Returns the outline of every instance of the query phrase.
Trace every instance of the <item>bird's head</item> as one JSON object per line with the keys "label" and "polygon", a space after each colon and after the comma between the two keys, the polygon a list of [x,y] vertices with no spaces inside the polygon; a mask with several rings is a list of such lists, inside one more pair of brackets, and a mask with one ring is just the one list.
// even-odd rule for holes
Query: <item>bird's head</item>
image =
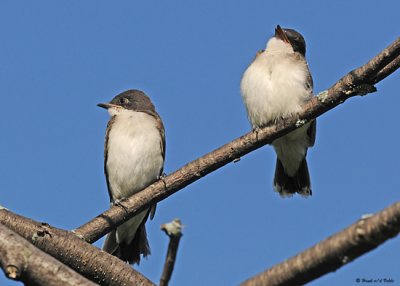
{"label": "bird's head", "polygon": [[112,99],[109,103],[99,103],[98,106],[104,108],[108,110],[112,109],[115,111],[126,109],[124,110],[130,110],[140,112],[147,112],[149,111],[154,112],[155,108],[150,99],[145,93],[139,90],[132,89],[134,90],[129,90],[119,94]]}
{"label": "bird's head", "polygon": [[304,56],[305,56],[306,48],[306,44],[304,38],[301,34],[296,31],[292,29],[282,28],[278,25],[275,29],[275,38],[284,42],[288,44],[292,47],[294,52],[298,52]]}

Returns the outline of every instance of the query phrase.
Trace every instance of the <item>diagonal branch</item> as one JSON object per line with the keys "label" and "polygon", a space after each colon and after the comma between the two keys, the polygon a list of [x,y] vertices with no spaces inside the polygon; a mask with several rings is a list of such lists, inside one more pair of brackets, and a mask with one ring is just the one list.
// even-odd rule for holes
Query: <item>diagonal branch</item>
{"label": "diagonal branch", "polygon": [[4,271],[7,277],[14,280],[18,280],[23,282],[27,285],[39,285],[56,286],[62,284],[66,286],[82,285],[83,286],[95,286],[96,284],[90,281],[49,255],[35,247],[23,238],[0,223],[0,266]]}
{"label": "diagonal branch", "polygon": [[33,220],[17,215],[6,209],[0,209],[0,224],[7,227],[27,240],[38,248],[47,253],[92,281],[104,285],[134,285],[147,286],[154,285],[152,282],[118,258],[98,249],[82,240],[73,233],[50,226],[44,223],[39,223]]}
{"label": "diagonal branch", "polygon": [[188,185],[221,167],[265,145],[297,128],[342,103],[347,99],[356,95],[364,95],[377,90],[373,85],[395,71],[399,66],[400,44],[400,38],[397,38],[394,42],[366,64],[346,75],[326,91],[321,93],[308,102],[297,116],[292,117],[273,125],[262,128],[256,132],[251,132],[189,163],[173,173],[136,194],[123,201],[123,206],[114,206],[87,223],[76,229],[76,233],[89,242],[94,242],[117,226],[141,211],[173,194]]}
{"label": "diagonal branch", "polygon": [[301,253],[281,263],[276,265],[262,273],[257,275],[241,284],[243,286],[269,286],[302,285],[311,281],[323,275],[336,270],[378,246],[387,240],[396,236],[400,231],[400,202],[397,202],[378,213],[372,216],[362,219],[340,232],[332,236]]}

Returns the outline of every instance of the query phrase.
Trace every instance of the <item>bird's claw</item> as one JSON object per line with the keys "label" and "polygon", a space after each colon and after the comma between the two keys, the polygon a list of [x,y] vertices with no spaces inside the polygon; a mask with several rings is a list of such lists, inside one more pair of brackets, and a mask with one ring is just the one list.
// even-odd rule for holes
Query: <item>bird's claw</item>
{"label": "bird's claw", "polygon": [[257,127],[253,127],[252,132],[256,135],[256,139],[258,142],[258,134],[260,131],[260,127],[256,126]]}
{"label": "bird's claw", "polygon": [[111,201],[111,206],[116,206],[121,207],[128,215],[128,209],[123,205],[123,201],[127,199],[123,197],[124,198],[117,199],[112,202]]}
{"label": "bird's claw", "polygon": [[162,173],[159,177],[159,181],[160,179],[163,183],[164,184],[164,188],[167,189],[167,184],[165,180],[166,176],[167,176],[166,173]]}

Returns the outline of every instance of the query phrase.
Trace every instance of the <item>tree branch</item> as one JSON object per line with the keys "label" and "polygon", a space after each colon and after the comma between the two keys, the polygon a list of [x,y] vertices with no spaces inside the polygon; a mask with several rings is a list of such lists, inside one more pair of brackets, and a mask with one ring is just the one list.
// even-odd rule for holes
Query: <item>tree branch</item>
{"label": "tree branch", "polygon": [[397,202],[378,213],[372,216],[362,219],[340,232],[332,236],[301,253],[283,262],[248,280],[241,284],[243,286],[269,286],[302,285],[330,272],[334,271],[358,257],[375,248],[387,240],[396,236],[400,231],[400,202]]}
{"label": "tree branch", "polygon": [[264,127],[256,132],[251,132],[187,164],[183,167],[122,202],[124,207],[114,206],[74,231],[88,242],[94,242],[117,226],[121,224],[141,211],[173,194],[179,190],[219,168],[265,145],[297,128],[342,103],[350,97],[357,95],[364,95],[377,90],[373,85],[395,71],[399,66],[400,44],[400,38],[397,38],[393,43],[366,64],[346,75],[326,91],[321,93],[309,101],[298,115],[281,121],[274,125]]}
{"label": "tree branch", "polygon": [[399,68],[400,64],[400,56],[396,56],[398,57],[395,59],[381,70],[377,74],[372,80],[373,83],[376,83],[380,81],[392,73]]}
{"label": "tree branch", "polygon": [[49,255],[39,250],[23,238],[0,223],[0,265],[8,278],[21,281],[26,285],[40,285],[57,286],[62,284],[68,286],[82,285],[83,286],[92,286],[97,285],[90,281]]}
{"label": "tree branch", "polygon": [[44,223],[39,223],[33,220],[15,214],[5,209],[0,209],[0,223],[17,233],[43,251],[47,253],[73,269],[92,281],[104,285],[138,285],[145,286],[154,285],[151,281],[119,259],[85,242],[73,233],[52,227]]}
{"label": "tree branch", "polygon": [[176,219],[171,222],[166,224],[161,225],[161,229],[169,236],[170,240],[169,244],[166,258],[162,275],[160,279],[159,286],[168,286],[174,267],[180,239],[182,236],[182,225],[180,219]]}

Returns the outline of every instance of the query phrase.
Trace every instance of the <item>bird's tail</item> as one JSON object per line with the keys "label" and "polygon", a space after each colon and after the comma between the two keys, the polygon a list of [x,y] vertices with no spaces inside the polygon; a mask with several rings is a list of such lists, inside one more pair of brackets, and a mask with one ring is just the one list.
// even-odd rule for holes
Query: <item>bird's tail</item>
{"label": "bird's tail", "polygon": [[296,174],[293,176],[288,176],[285,171],[281,161],[277,158],[275,174],[274,179],[274,190],[278,192],[282,197],[289,197],[294,195],[292,194],[298,193],[302,196],[307,197],[312,195],[311,185],[309,173],[306,158],[303,159]]}
{"label": "bird's tail", "polygon": [[103,250],[119,258],[124,261],[128,262],[131,264],[135,263],[139,264],[141,256],[142,254],[144,258],[150,254],[150,249],[148,241],[146,232],[145,225],[146,220],[143,220],[136,232],[132,240],[128,244],[125,240],[120,243],[117,243],[116,234],[115,230],[108,234],[105,241],[103,246]]}

